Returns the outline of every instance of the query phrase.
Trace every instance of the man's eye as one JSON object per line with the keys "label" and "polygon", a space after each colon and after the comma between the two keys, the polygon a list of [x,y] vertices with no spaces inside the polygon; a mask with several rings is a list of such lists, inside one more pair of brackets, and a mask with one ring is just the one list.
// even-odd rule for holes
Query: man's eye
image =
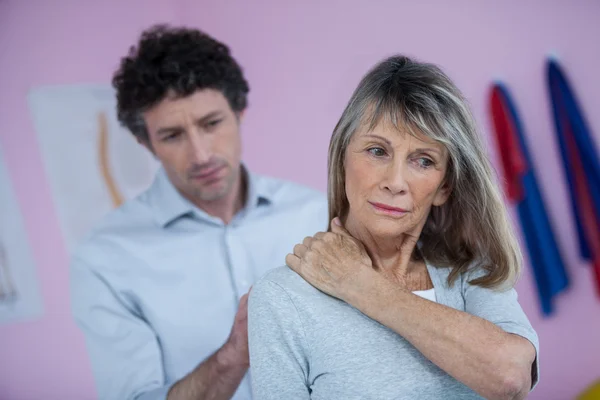
{"label": "man's eye", "polygon": [[180,132],[176,132],[164,137],[163,136],[163,141],[172,141],[180,137],[181,135],[181,133]]}
{"label": "man's eye", "polygon": [[217,119],[208,122],[207,125],[208,128],[213,128],[220,124],[222,121],[222,119]]}

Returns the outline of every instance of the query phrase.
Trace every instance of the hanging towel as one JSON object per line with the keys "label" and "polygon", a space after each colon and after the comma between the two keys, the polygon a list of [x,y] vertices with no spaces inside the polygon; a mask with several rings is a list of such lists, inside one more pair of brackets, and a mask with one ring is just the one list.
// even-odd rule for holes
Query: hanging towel
{"label": "hanging towel", "polygon": [[551,100],[556,134],[560,149],[564,168],[568,183],[572,210],[576,223],[579,251],[582,259],[591,263],[597,292],[600,296],[600,167],[594,143],[577,101],[564,73],[556,60],[550,59],[547,63],[547,82]]}
{"label": "hanging towel", "polygon": [[508,200],[516,206],[518,213],[521,229],[525,240],[531,266],[536,283],[539,301],[543,315],[550,316],[554,311],[553,298],[568,287],[569,280],[546,210],[538,185],[530,155],[525,141],[524,132],[514,105],[505,86],[500,83],[495,83],[492,88],[490,98],[490,108],[496,140],[504,174],[505,190]]}

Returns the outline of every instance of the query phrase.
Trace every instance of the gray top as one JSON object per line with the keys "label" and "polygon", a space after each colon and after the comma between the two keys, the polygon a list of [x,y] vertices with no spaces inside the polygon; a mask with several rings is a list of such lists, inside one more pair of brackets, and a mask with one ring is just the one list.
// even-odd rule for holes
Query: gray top
{"label": "gray top", "polygon": [[[255,400],[272,399],[313,399],[317,400],[354,399],[439,399],[443,398],[480,399],[479,395],[437,367],[401,336],[366,316],[346,303],[320,292],[287,267],[282,267],[265,274],[253,288],[249,300],[249,317],[248,321],[252,386]],[[428,266],[438,303],[475,315],[490,321],[506,331],[527,338],[539,350],[538,337],[517,301],[517,292],[513,289],[501,292],[470,285],[468,281],[477,275],[462,276],[450,289],[446,280],[450,269]],[[538,370],[537,356],[532,381],[537,384]]]}

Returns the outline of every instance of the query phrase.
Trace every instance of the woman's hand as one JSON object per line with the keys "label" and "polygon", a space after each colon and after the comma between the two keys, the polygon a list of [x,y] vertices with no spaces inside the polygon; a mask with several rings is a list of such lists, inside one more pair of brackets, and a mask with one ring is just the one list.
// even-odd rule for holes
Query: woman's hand
{"label": "woman's hand", "polygon": [[286,255],[286,262],[289,267],[304,278],[307,282],[323,292],[352,304],[349,299],[370,290],[375,283],[374,279],[364,278],[370,274],[376,275],[372,261],[362,243],[350,235],[341,225],[339,218],[334,218],[331,224],[332,232],[320,232],[313,236],[305,238],[303,243],[295,245],[292,254]]}

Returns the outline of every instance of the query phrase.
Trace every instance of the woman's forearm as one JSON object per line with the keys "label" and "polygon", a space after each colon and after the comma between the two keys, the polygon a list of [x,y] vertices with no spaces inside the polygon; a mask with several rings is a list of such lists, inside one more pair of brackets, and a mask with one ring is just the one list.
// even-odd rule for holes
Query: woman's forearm
{"label": "woman's forearm", "polygon": [[367,315],[401,335],[420,351],[423,355],[447,373],[488,399],[517,399],[525,397],[531,386],[531,366],[535,357],[535,349],[527,339],[506,332],[489,321],[449,307],[429,301],[395,286],[390,282],[382,282],[373,293],[368,302],[364,302],[365,296],[360,296],[353,305]]}

